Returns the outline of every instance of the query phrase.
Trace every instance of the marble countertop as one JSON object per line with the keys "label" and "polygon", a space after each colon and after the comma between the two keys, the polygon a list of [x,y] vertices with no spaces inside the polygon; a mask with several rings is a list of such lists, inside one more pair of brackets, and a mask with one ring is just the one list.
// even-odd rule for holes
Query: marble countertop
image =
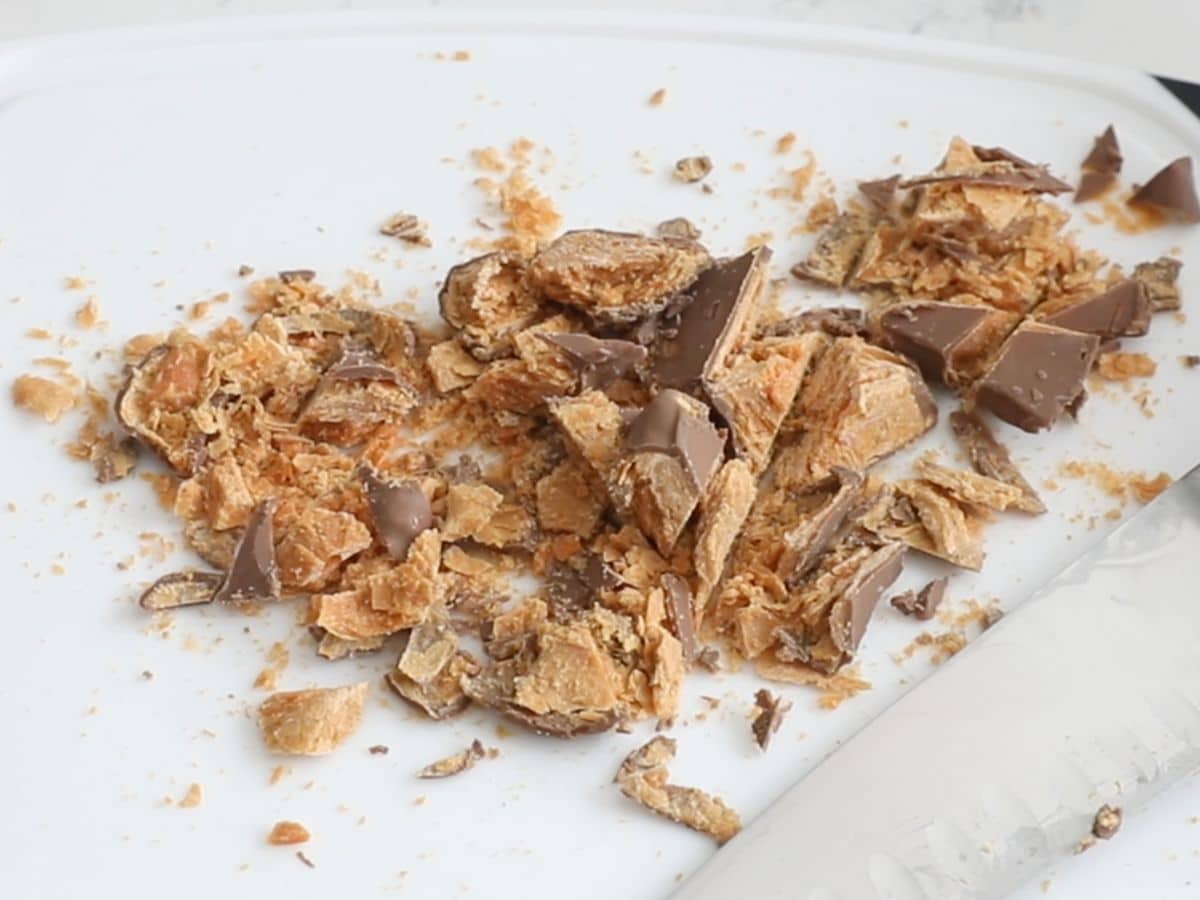
{"label": "marble countertop", "polygon": [[4,0],[0,5],[0,39],[101,26],[174,21],[220,16],[306,11],[398,9],[428,7],[455,8],[618,8],[771,17],[803,22],[849,25],[1032,50],[1139,67],[1160,74],[1200,81],[1200,54],[1193,49],[1200,30],[1200,4],[1192,0],[1141,0],[1135,5],[1119,0],[653,0],[649,2],[590,0],[300,0]]}
{"label": "marble countertop", "polygon": [[[809,23],[846,25],[1021,49],[1139,68],[1154,73],[1200,82],[1200,54],[1193,48],[1200,33],[1200,0],[1140,0],[1136,5],[1114,0],[638,0],[558,0],[239,0],[0,0],[0,40],[98,27],[186,21],[196,19],[273,13],[420,8],[593,8],[754,16]],[[1107,898],[1141,896],[1178,900],[1196,895],[1200,871],[1200,779],[1194,778],[1139,816],[1113,845],[1060,865],[1044,885],[1032,885],[1014,900],[1031,900],[1039,896]]]}

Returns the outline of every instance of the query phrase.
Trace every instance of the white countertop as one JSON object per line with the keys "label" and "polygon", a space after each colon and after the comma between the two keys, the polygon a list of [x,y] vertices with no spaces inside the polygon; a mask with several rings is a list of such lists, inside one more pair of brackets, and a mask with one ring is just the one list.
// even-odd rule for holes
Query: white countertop
{"label": "white countertop", "polygon": [[[648,0],[605,3],[598,0],[559,2],[474,0],[171,0],[0,0],[0,40],[108,26],[184,21],[205,18],[306,11],[503,7],[634,8],[644,10],[772,17],[802,22],[849,25],[1031,50],[1141,68],[1151,72],[1200,82],[1200,54],[1194,48],[1200,32],[1200,0],[1140,0],[1135,4],[1113,0]],[[1196,897],[1200,888],[1200,781],[1194,779],[1127,823],[1115,840],[1057,868],[1043,885],[1033,885],[1013,900],[1035,900],[1039,897],[1090,898],[1158,897],[1171,900]]]}

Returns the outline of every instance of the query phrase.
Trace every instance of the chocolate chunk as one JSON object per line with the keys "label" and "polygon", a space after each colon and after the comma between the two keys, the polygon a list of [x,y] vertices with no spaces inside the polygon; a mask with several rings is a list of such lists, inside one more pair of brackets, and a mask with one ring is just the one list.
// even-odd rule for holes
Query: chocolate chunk
{"label": "chocolate chunk", "polygon": [[1191,224],[1200,223],[1200,200],[1197,196],[1191,157],[1185,156],[1175,160],[1156,173],[1148,182],[1137,189],[1128,202],[1132,205],[1146,205],[1155,207],[1180,222]]}
{"label": "chocolate chunk", "polygon": [[672,573],[664,573],[659,580],[667,599],[666,607],[668,618],[675,636],[679,639],[685,660],[691,662],[699,655],[700,647],[696,632],[693,607],[692,594],[685,580]]}
{"label": "chocolate chunk", "polygon": [[505,251],[488,254],[469,260],[450,269],[438,294],[439,311],[446,321],[459,330],[457,338],[474,358],[481,361],[490,361],[510,354],[512,350],[512,335],[534,323],[541,309],[540,300],[528,285],[526,260],[518,254]]}
{"label": "chocolate chunk", "polygon": [[375,531],[392,557],[402,562],[407,559],[409,548],[418,535],[433,525],[433,517],[429,500],[416,482],[389,483],[365,466],[358,473],[366,493]]}
{"label": "chocolate chunk", "polygon": [[992,367],[974,389],[974,402],[1004,420],[1030,433],[1050,428],[1084,391],[1083,382],[1094,363],[1100,342],[1098,337],[1027,320],[1006,341]]}
{"label": "chocolate chunk", "polygon": [[917,593],[910,591],[892,598],[891,605],[904,614],[924,621],[932,618],[945,596],[949,578],[943,577],[928,583]]}
{"label": "chocolate chunk", "polygon": [[582,569],[578,570],[566,564],[556,564],[551,570],[547,585],[547,594],[550,601],[552,617],[560,621],[592,607],[601,592],[615,589],[626,583],[598,554],[588,554]]}
{"label": "chocolate chunk", "polygon": [[853,655],[860,642],[877,603],[884,591],[894,582],[901,572],[905,545],[898,543],[887,543],[874,552],[861,566],[844,592],[834,603],[830,610],[829,621],[830,636],[835,647],[846,655]]}
{"label": "chocolate chunk", "polygon": [[1115,176],[1120,172],[1123,164],[1123,159],[1113,125],[1109,125],[1102,134],[1095,138],[1092,149],[1082,163],[1081,168],[1086,172],[1101,173]]}
{"label": "chocolate chunk", "polygon": [[779,729],[786,714],[792,707],[791,703],[765,689],[758,689],[755,695],[755,704],[757,712],[752,722],[751,727],[756,743],[764,751],[768,748],[771,738]]}
{"label": "chocolate chunk", "polygon": [[897,174],[884,179],[859,182],[858,187],[860,191],[874,207],[881,211],[885,211],[890,208],[898,190],[901,179],[901,175]]}
{"label": "chocolate chunk", "polygon": [[1089,202],[1106,194],[1117,182],[1116,176],[1106,172],[1085,172],[1081,175],[1079,185],[1073,198],[1076,203]]}
{"label": "chocolate chunk", "polygon": [[214,600],[216,591],[221,582],[221,576],[215,573],[193,572],[176,572],[160,577],[140,596],[139,603],[143,609],[157,611],[210,603]]}
{"label": "chocolate chunk", "polygon": [[916,362],[925,377],[952,385],[971,380],[967,369],[972,356],[977,359],[1003,338],[1003,332],[996,334],[996,330],[1009,328],[1008,323],[998,321],[1004,314],[985,307],[935,302],[917,302],[898,305],[887,309],[880,318],[880,326],[889,347]]}
{"label": "chocolate chunk", "polygon": [[218,602],[243,603],[249,601],[279,600],[280,583],[274,543],[272,519],[276,504],[274,500],[265,500],[257,506],[251,515],[236,546],[230,566],[213,599]]}
{"label": "chocolate chunk", "polygon": [[566,358],[579,375],[581,393],[593,389],[603,389],[635,369],[645,361],[647,352],[645,348],[629,341],[596,338],[583,333],[549,333],[538,335],[542,340],[563,350]]}
{"label": "chocolate chunk", "polygon": [[792,336],[814,331],[821,332],[834,337],[866,337],[869,333],[868,321],[864,310],[851,307],[828,307],[808,310],[773,323],[760,331],[760,336]]}
{"label": "chocolate chunk", "polygon": [[1018,488],[1025,496],[1028,502],[1021,508],[1028,512],[1041,513],[1046,509],[1037,493],[1021,474],[1011,459],[1006,448],[995,437],[987,424],[971,413],[959,410],[950,414],[950,424],[955,437],[967,452],[973,466],[978,473]]}
{"label": "chocolate chunk", "polygon": [[1047,324],[1095,335],[1105,340],[1126,336],[1141,336],[1148,333],[1151,311],[1145,286],[1134,277],[1118,283],[1107,291],[1041,318]]}
{"label": "chocolate chunk", "polygon": [[1141,263],[1135,266],[1133,277],[1144,285],[1151,310],[1155,312],[1180,309],[1181,297],[1178,285],[1178,280],[1182,265],[1181,261],[1168,257],[1161,257],[1151,262]]}
{"label": "chocolate chunk", "polygon": [[[989,148],[972,146],[975,156],[983,163],[992,165],[977,171],[939,172],[900,181],[899,187],[905,189],[932,184],[954,184],[987,187],[1011,188],[1033,193],[1061,194],[1073,190],[1070,185],[1050,174],[1044,166],[1036,165],[1000,147]],[[1001,168],[995,164],[1004,164]]]}
{"label": "chocolate chunk", "polygon": [[403,381],[394,369],[382,363],[374,352],[358,348],[346,348],[340,358],[326,370],[325,377],[337,381],[378,381],[399,384]]}
{"label": "chocolate chunk", "polygon": [[737,258],[720,261],[702,272],[685,294],[687,304],[680,313],[672,335],[659,342],[652,366],[653,378],[663,387],[689,389],[713,373],[746,335],[752,320],[753,312],[764,283],[771,250],[761,246]]}
{"label": "chocolate chunk", "polygon": [[630,424],[625,439],[626,446],[632,453],[648,451],[665,453],[676,457],[687,472],[698,491],[703,491],[718,467],[723,454],[725,439],[709,420],[698,415],[693,407],[698,402],[679,391],[668,389],[659,392],[654,398]]}
{"label": "chocolate chunk", "polygon": [[831,475],[795,501],[801,520],[783,535],[783,548],[779,568],[790,586],[798,585],[817,564],[821,557],[837,539],[849,514],[861,497],[864,478],[858,473],[836,467]]}

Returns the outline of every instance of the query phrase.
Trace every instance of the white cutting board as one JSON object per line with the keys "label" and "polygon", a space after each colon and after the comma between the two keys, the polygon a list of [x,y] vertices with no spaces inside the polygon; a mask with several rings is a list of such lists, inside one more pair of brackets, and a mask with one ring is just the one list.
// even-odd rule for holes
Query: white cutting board
{"label": "white cutting board", "polygon": [[[1072,179],[1093,135],[1113,121],[1121,137],[1128,179],[1143,179],[1175,155],[1200,152],[1200,125],[1146,77],[1005,53],[843,31],[724,21],[466,13],[458,16],[277,19],[55,39],[0,48],[0,310],[4,320],[0,379],[10,380],[58,345],[23,337],[34,326],[82,341],[63,352],[85,370],[93,351],[179,320],[177,307],[241,285],[233,270],[311,267],[335,284],[348,266],[375,274],[391,302],[415,288],[425,309],[477,216],[496,218],[472,186],[468,150],[525,136],[555,152],[552,171],[536,174],[573,226],[645,228],[676,214],[697,221],[714,253],[740,251],[748,234],[773,230],[779,276],[812,239],[788,234],[806,210],[766,195],[803,157],[774,154],[775,137],[792,130],[846,197],[855,178],[892,173],[896,153],[909,173],[932,167],[951,135],[1008,147]],[[141,558],[125,573],[115,563],[138,550],[140,531],[178,535],[142,481],[120,484],[113,502],[61,448],[74,427],[50,427],[0,403],[6,441],[0,496],[20,511],[0,512],[7,635],[0,661],[0,774],[5,806],[0,835],[6,894],[51,898],[89,892],[140,897],[284,896],[662,897],[714,849],[706,839],[644,813],[609,784],[619,762],[649,731],[564,743],[521,735],[498,738],[494,716],[474,710],[450,724],[428,723],[376,687],[362,729],[332,758],[276,760],[261,748],[251,712],[264,695],[251,686],[272,641],[290,634],[291,658],[281,688],[377,679],[392,660],[383,656],[333,664],[315,658],[289,607],[250,620],[217,608],[179,612],[164,638],[132,602],[141,584],[190,558]],[[1177,476],[1200,458],[1200,419],[1193,413],[1200,372],[1183,369],[1177,356],[1200,351],[1200,315],[1180,324],[1165,316],[1138,346],[1159,361],[1153,420],[1119,389],[1086,405],[1081,422],[1038,437],[1002,430],[1035,485],[1052,475],[1062,486],[1042,519],[1004,518],[989,530],[989,560],[981,576],[955,575],[950,593],[1011,606],[1107,530],[1112,501],[1055,473],[1068,457]],[[746,716],[757,681],[747,675],[693,676],[686,690],[675,779],[720,793],[748,818],[929,670],[918,657],[901,667],[890,659],[922,629],[882,608],[866,637],[861,669],[875,687],[829,713],[807,689],[784,689],[796,706],[765,757],[751,743]],[[1081,239],[1127,264],[1180,248],[1185,296],[1200,299],[1200,230],[1167,229],[1132,238],[1078,221]],[[503,754],[447,782],[417,782],[412,772],[478,737]],[[434,248],[408,251],[375,234],[376,224],[401,209],[429,220]],[[263,839],[272,822],[286,817],[310,827],[312,871]],[[703,151],[715,160],[711,196],[668,177],[674,159]],[[72,312],[94,294],[109,325],[104,333],[74,329]],[[193,781],[204,785],[206,801],[197,810],[172,807]],[[789,281],[789,302],[826,302],[826,295]],[[917,585],[941,568],[914,561],[903,583]],[[277,786],[266,783],[277,762],[294,769]],[[470,62],[438,61],[434,56],[469,49]],[[702,722],[703,694],[723,698]],[[645,102],[658,87],[669,91],[661,109]],[[87,291],[66,290],[66,277],[89,280]]]}

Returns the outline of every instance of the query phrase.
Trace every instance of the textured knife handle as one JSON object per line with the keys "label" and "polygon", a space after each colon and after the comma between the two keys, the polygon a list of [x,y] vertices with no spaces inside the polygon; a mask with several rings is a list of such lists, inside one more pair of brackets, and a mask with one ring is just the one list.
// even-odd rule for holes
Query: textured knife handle
{"label": "textured knife handle", "polygon": [[1200,765],[1200,602],[1195,583],[1200,545],[1200,475],[1191,474],[875,720],[791,789],[677,891],[676,900],[719,900],[739,896],[796,900],[948,900],[1000,897],[1077,848],[1104,802],[1129,808]]}
{"label": "textured knife handle", "polygon": [[1160,83],[1196,115],[1200,118],[1200,84],[1177,80],[1161,76],[1155,76]]}

